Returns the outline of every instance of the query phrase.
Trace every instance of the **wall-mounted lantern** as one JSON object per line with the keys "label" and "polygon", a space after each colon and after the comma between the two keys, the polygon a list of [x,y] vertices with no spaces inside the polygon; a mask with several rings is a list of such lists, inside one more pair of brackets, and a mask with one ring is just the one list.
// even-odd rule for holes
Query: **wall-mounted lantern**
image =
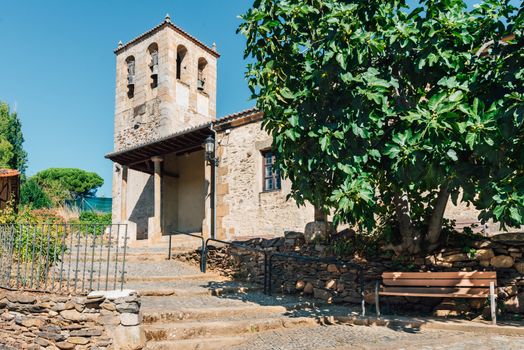
{"label": "wall-mounted lantern", "polygon": [[205,158],[208,163],[208,164],[216,166],[218,165],[218,159],[215,155],[215,141],[213,137],[209,136],[205,139],[204,143],[205,153]]}

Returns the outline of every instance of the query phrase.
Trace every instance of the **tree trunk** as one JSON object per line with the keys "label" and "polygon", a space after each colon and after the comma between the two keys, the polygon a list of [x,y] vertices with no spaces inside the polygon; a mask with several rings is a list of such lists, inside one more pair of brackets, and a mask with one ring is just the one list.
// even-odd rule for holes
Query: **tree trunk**
{"label": "tree trunk", "polygon": [[450,194],[448,191],[447,185],[441,185],[439,193],[436,199],[432,215],[429,222],[427,235],[426,239],[430,247],[436,246],[439,240],[442,229],[442,224],[446,207],[449,200]]}
{"label": "tree trunk", "polygon": [[420,233],[413,229],[410,209],[409,198],[406,193],[398,192],[393,199],[395,207],[395,211],[402,239],[402,243],[397,246],[388,246],[398,254],[406,253],[413,254],[420,253],[421,239]]}

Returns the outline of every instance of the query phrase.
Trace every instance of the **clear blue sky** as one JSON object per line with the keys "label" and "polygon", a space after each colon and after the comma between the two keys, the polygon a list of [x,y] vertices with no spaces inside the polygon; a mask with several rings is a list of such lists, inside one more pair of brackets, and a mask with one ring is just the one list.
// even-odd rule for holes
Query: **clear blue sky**
{"label": "clear blue sky", "polygon": [[219,60],[217,108],[218,117],[253,106],[254,102],[249,101],[249,91],[244,80],[245,65],[243,58],[244,38],[235,34],[240,19],[236,17],[248,8],[250,1],[242,0],[162,0],[152,1],[96,0],[82,1],[50,0],[46,1],[2,0],[0,4],[0,99],[15,107],[22,121],[25,140],[25,147],[29,154],[28,176],[50,167],[76,167],[99,173],[105,180],[104,186],[98,191],[98,195],[111,196],[111,161],[104,159],[104,155],[112,150],[113,136],[115,61],[113,51],[119,40],[126,42],[160,23],[168,12],[176,24],[209,45],[215,41],[222,56]]}
{"label": "clear blue sky", "polygon": [[[112,150],[113,138],[115,63],[113,51],[119,40],[126,42],[160,23],[168,12],[176,24],[209,45],[215,41],[222,56],[219,60],[217,108],[219,117],[253,106],[244,78],[245,64],[243,58],[244,38],[235,34],[239,21],[237,16],[245,11],[252,1],[248,0],[159,0],[153,1],[123,0],[46,0],[1,0],[0,8],[0,99],[7,102],[17,110],[22,121],[25,140],[25,147],[29,154],[28,176],[50,167],[75,167],[97,172],[105,178],[105,184],[97,194],[111,197],[111,161],[104,159],[104,155]],[[512,0],[513,4],[518,5],[523,0]],[[478,1],[467,1],[470,5]]]}

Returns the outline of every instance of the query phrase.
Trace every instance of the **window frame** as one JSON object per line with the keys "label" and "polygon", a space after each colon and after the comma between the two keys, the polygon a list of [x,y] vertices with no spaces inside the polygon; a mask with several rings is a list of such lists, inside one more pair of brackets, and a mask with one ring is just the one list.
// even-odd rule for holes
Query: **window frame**
{"label": "window frame", "polygon": [[[279,169],[274,169],[274,166],[276,159],[274,152],[270,149],[261,151],[262,159],[262,192],[276,192],[282,190],[282,183]],[[266,186],[266,180],[271,180],[272,185],[270,188]],[[271,176],[267,176],[267,168],[271,166]],[[271,157],[271,162],[270,164],[267,162],[269,154]]]}

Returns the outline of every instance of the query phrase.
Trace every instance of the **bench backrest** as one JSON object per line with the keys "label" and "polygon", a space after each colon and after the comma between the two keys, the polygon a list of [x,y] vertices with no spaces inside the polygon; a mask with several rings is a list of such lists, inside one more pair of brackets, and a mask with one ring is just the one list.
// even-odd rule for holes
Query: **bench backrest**
{"label": "bench backrest", "polygon": [[496,272],[484,272],[475,271],[471,272],[384,272],[382,275],[383,284],[387,286],[418,286],[422,287],[426,286],[431,287],[485,287],[489,288],[491,282],[497,283],[497,277]]}

